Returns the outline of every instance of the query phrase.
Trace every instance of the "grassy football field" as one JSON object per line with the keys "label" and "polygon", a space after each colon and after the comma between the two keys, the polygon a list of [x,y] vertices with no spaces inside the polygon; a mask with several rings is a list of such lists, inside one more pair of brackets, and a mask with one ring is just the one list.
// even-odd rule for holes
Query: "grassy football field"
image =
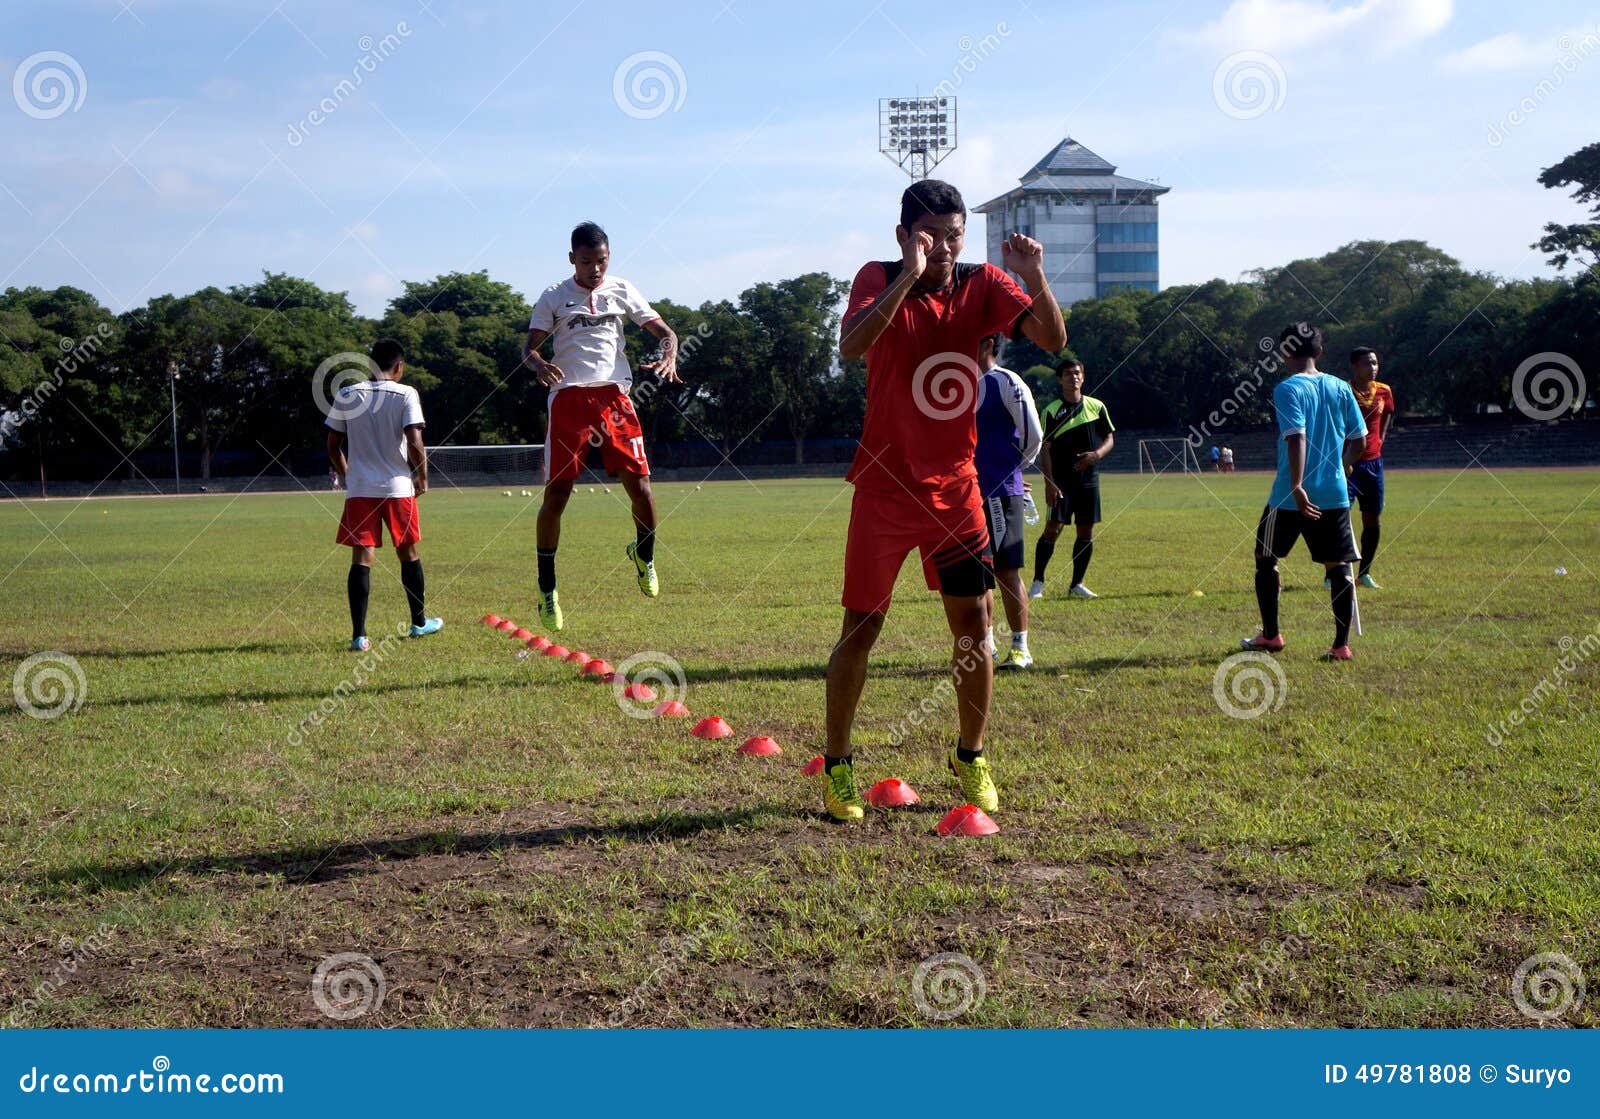
{"label": "grassy football field", "polygon": [[[858,775],[907,779],[925,803],[841,827],[824,821],[802,763],[820,751],[825,661],[836,632],[849,488],[833,480],[659,486],[661,598],[643,599],[621,550],[631,534],[620,489],[578,489],[559,553],[567,645],[616,662],[648,650],[681,663],[694,716],[722,714],[737,733],[721,743],[691,738],[687,721],[630,718],[603,686],[476,623],[491,611],[533,628],[533,499],[489,490],[430,493],[421,500],[430,609],[447,620],[440,636],[384,643],[406,612],[392,550],[374,570],[369,668],[346,650],[345,551],[332,546],[339,494],[0,503],[0,1020],[30,1027],[332,1025],[311,996],[313,971],[335,953],[369,956],[384,995],[355,1026],[935,1025],[964,1003],[959,1025],[1536,1026],[1513,1001],[1513,974],[1529,956],[1559,952],[1600,982],[1600,472],[1391,472],[1378,591],[1363,591],[1355,662],[1319,664],[1332,632],[1320,572],[1300,550],[1286,562],[1281,675],[1246,663],[1218,669],[1256,625],[1250,544],[1268,477],[1107,477],[1088,602],[1063,598],[1071,558],[1063,547],[1030,628],[1036,668],[997,680],[990,746],[1003,801],[994,838],[939,839],[933,825],[959,798],[939,759],[953,738],[947,631],[914,561],[906,565],[858,721]],[[753,733],[776,737],[781,758],[743,758],[733,747]],[[1593,996],[1549,1024],[1600,1024]]]}

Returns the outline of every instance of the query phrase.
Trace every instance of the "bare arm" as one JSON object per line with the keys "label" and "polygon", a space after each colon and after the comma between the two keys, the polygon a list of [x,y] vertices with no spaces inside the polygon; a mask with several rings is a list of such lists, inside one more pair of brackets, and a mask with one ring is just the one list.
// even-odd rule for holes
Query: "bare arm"
{"label": "bare arm", "polygon": [[1053,506],[1059,499],[1059,489],[1054,481],[1050,449],[1050,443],[1047,438],[1042,444],[1038,461],[1046,486],[1046,502],[1048,506]]}
{"label": "bare arm", "polygon": [[406,450],[408,462],[411,467],[416,493],[420,495],[427,492],[428,486],[427,460],[423,439],[423,427],[416,425],[405,427]]}
{"label": "bare arm", "polygon": [[1114,433],[1108,433],[1104,441],[1092,451],[1080,453],[1075,468],[1084,472],[1110,455],[1114,445]]}
{"label": "bare arm", "polygon": [[664,381],[672,383],[682,383],[677,370],[678,342],[676,333],[659,317],[642,324],[645,330],[662,341],[661,355],[657,360],[640,365],[643,370],[654,372]]}
{"label": "bare arm", "polygon": [[926,257],[933,247],[933,238],[924,231],[908,235],[903,245],[903,268],[894,281],[867,306],[847,317],[842,325],[840,356],[842,360],[853,360],[864,356],[886,329],[911,289],[918,282],[926,267]]}
{"label": "bare arm", "polygon": [[541,385],[550,386],[560,382],[564,376],[563,372],[554,364],[544,359],[538,350],[550,333],[538,328],[531,328],[525,345],[523,362],[530,368]]}
{"label": "bare arm", "polygon": [[331,466],[340,478],[346,477],[348,472],[348,463],[345,452],[345,435],[330,428],[327,431],[327,453]]}
{"label": "bare arm", "polygon": [[1320,518],[1320,509],[1312,503],[1303,487],[1303,482],[1307,448],[1307,439],[1305,433],[1298,432],[1286,436],[1288,461],[1291,485],[1291,494],[1301,514],[1308,520],[1316,520]]}
{"label": "bare arm", "polygon": [[1002,244],[1002,259],[1006,267],[1019,276],[1033,302],[1021,325],[1024,336],[1042,349],[1053,352],[1065,348],[1068,338],[1066,327],[1058,303],[1047,281],[1043,265],[1043,247],[1038,241],[1020,234],[1014,234]]}

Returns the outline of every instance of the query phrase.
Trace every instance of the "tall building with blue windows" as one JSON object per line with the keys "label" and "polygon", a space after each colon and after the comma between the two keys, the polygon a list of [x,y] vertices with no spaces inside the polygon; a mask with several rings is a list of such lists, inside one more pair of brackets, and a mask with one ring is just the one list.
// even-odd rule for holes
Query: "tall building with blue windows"
{"label": "tall building with blue windows", "polygon": [[987,260],[1002,266],[1001,242],[1012,232],[1020,232],[1041,241],[1045,252],[1047,276],[1062,307],[1121,288],[1157,291],[1159,278],[1158,198],[1171,188],[1115,174],[1116,167],[1069,137],[1060,142],[1022,177],[1017,188],[974,208],[987,217]]}

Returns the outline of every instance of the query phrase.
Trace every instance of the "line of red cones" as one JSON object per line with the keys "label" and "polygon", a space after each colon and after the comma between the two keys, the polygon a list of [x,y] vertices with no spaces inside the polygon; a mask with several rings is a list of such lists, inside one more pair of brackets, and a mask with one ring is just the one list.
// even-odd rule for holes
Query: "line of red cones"
{"label": "line of red cones", "polygon": [[[495,614],[487,614],[480,620],[483,624],[525,644],[530,653],[538,653],[576,665],[583,676],[614,684],[620,677],[610,663],[601,658],[592,658],[582,650],[570,650]],[[953,808],[935,827],[939,835],[984,836],[998,833],[999,828],[988,814],[970,803]],[[887,778],[876,783],[865,793],[865,800],[874,807],[887,808],[912,806],[920,803],[920,797],[910,784],[898,778]],[[697,737],[716,740],[732,736],[735,732],[722,716],[708,716],[696,723],[690,733]],[[739,754],[762,757],[782,755],[782,749],[771,736],[751,736],[736,749]],[[652,716],[666,718],[688,717],[690,713],[686,705],[677,700],[665,700],[652,710]],[[631,700],[649,702],[657,697],[648,684],[623,682],[622,697]],[[803,776],[819,776],[824,772],[825,759],[816,755],[800,769]]]}

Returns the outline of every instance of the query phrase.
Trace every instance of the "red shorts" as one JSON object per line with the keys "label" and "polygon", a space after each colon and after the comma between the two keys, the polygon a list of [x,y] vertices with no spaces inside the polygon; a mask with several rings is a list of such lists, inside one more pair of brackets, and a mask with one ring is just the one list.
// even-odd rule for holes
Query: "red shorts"
{"label": "red shorts", "polygon": [[382,547],[382,526],[387,526],[391,540],[396,546],[420,542],[420,524],[415,497],[375,498],[347,497],[336,539],[338,545],[373,547]]}
{"label": "red shorts", "polygon": [[632,402],[618,384],[562,388],[552,394],[545,443],[545,482],[574,480],[581,474],[591,449],[598,448],[601,452],[605,471],[613,476],[624,471],[635,474],[649,475],[642,431]]}
{"label": "red shorts", "polygon": [[961,479],[940,490],[919,495],[857,489],[853,499],[845,556],[845,575],[842,602],[845,608],[865,612],[887,611],[902,563],[911,549],[919,549],[927,587],[949,596],[979,597],[994,585],[989,535],[976,479]]}

